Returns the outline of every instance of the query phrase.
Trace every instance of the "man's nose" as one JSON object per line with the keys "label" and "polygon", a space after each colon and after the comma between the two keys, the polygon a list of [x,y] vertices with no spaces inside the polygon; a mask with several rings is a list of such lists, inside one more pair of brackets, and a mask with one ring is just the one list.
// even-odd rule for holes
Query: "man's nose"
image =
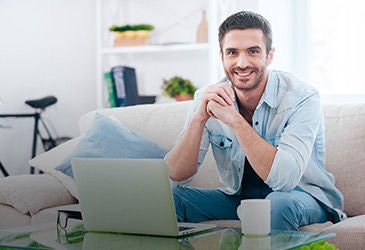
{"label": "man's nose", "polygon": [[236,66],[243,68],[247,67],[249,65],[249,61],[246,55],[242,53],[242,54],[239,55],[237,59]]}

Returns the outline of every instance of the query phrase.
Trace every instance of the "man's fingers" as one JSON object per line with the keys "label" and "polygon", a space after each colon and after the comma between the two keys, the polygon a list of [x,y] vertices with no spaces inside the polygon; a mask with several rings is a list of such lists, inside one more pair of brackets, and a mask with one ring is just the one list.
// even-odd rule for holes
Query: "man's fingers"
{"label": "man's fingers", "polygon": [[235,100],[235,93],[231,85],[227,82],[223,83],[223,86],[222,86],[225,92],[228,96],[229,98],[232,102],[232,104]]}
{"label": "man's fingers", "polygon": [[207,115],[213,118],[217,118],[216,114],[214,114],[214,105],[218,105],[223,106],[231,105],[234,103],[235,99],[235,95],[234,91],[231,86],[228,82],[224,82],[226,83],[214,84],[216,85],[210,85],[206,90],[202,97],[201,102],[201,104],[205,106],[205,110],[206,114]]}
{"label": "man's fingers", "polygon": [[217,118],[214,114],[211,108],[212,106],[213,101],[209,101],[207,104],[206,109],[207,114],[211,117],[213,118]]}
{"label": "man's fingers", "polygon": [[222,105],[231,105],[231,101],[229,97],[225,91],[224,90],[219,88],[220,89],[215,89],[215,90],[211,92],[207,92],[207,100],[209,101],[213,100],[221,104]]}
{"label": "man's fingers", "polygon": [[226,104],[231,105],[233,104],[233,100],[229,92],[228,93],[226,88],[219,88],[218,91],[218,95],[223,99]]}
{"label": "man's fingers", "polygon": [[222,105],[231,105],[233,104],[235,99],[235,95],[233,90],[231,86],[226,82],[224,83],[223,83],[212,85],[208,88],[207,88],[206,92],[209,96],[210,99],[208,100],[213,100],[221,104]]}

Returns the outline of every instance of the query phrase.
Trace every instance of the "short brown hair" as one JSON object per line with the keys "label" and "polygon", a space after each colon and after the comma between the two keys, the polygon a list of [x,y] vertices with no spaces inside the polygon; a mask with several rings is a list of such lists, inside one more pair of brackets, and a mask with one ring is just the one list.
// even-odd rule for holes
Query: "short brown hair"
{"label": "short brown hair", "polygon": [[266,49],[267,55],[271,49],[272,45],[272,32],[270,23],[264,17],[259,14],[249,11],[241,11],[230,16],[219,26],[219,30],[218,37],[221,51],[222,49],[222,43],[223,39],[227,32],[237,29],[241,30],[254,28],[262,30],[266,40]]}

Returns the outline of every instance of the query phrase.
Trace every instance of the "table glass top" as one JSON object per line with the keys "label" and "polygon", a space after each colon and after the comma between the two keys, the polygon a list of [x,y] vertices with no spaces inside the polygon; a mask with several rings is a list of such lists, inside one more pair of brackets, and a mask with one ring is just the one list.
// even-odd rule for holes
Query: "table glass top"
{"label": "table glass top", "polygon": [[128,249],[149,250],[154,249],[163,250],[168,249],[191,250],[203,250],[207,249],[212,250],[217,249],[234,250],[253,249],[257,250],[276,249],[290,249],[328,238],[335,237],[335,233],[324,233],[285,231],[272,231],[267,237],[262,237],[246,236],[242,235],[239,228],[218,228],[195,235],[179,238],[133,235],[113,233],[104,233],[86,232],[81,224],[68,231],[51,228],[29,232],[22,230],[17,232],[16,230],[8,231],[0,231],[0,249],[5,248],[32,249],[51,249],[74,250],[81,249],[85,250],[94,249]]}

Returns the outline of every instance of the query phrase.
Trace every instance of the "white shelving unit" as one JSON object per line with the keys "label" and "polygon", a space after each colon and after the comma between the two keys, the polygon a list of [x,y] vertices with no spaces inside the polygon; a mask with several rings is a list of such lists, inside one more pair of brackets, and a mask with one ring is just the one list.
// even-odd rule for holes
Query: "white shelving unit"
{"label": "white shelving unit", "polygon": [[153,53],[168,52],[172,52],[197,51],[208,51],[210,47],[209,48],[209,44],[203,43],[201,44],[194,44],[172,45],[157,45],[135,46],[131,46],[109,47],[101,48],[101,52],[103,55],[110,54],[120,54],[141,53]]}
{"label": "white shelving unit", "polygon": [[[217,37],[217,28],[220,21],[218,17],[219,8],[222,1],[216,0],[190,0],[180,1],[185,7],[180,9],[175,1],[163,0],[152,1],[144,0],[96,0],[97,55],[97,104],[99,108],[107,107],[107,95],[104,80],[104,73],[110,70],[114,65],[126,65],[136,68],[139,95],[160,95],[161,91],[162,80],[178,75],[191,80],[199,87],[218,81],[222,75]],[[136,23],[149,23],[154,24],[156,33],[151,38],[158,45],[135,46],[113,47],[113,34],[107,29],[112,25],[134,24]],[[203,9],[207,10],[208,32],[208,43],[195,43],[197,26],[201,19],[201,14]],[[185,15],[181,14],[181,9],[188,9]],[[174,28],[179,26],[183,27],[178,30]]]}

